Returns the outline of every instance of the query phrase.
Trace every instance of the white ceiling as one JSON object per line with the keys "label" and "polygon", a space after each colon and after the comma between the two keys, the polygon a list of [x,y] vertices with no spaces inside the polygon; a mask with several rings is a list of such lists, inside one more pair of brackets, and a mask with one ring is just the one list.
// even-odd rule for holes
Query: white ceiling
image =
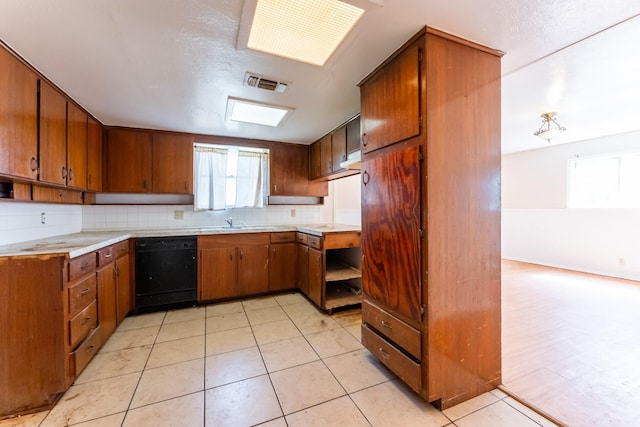
{"label": "white ceiling", "polygon": [[[625,0],[430,0],[354,0],[368,9],[358,24],[323,68],[247,50],[235,49],[243,0],[67,0],[61,1],[3,0],[0,16],[0,38],[105,124],[304,143],[310,143],[359,112],[359,81],[425,24],[506,52],[502,62],[503,153],[548,146],[547,142],[531,135],[540,126],[540,113],[557,110],[558,120],[568,131],[551,143],[563,143],[640,129],[640,56],[637,49],[640,38],[640,2]],[[224,121],[227,96],[264,101],[296,108],[294,114],[279,128]],[[292,82],[286,93],[280,94],[243,86],[246,71]]]}

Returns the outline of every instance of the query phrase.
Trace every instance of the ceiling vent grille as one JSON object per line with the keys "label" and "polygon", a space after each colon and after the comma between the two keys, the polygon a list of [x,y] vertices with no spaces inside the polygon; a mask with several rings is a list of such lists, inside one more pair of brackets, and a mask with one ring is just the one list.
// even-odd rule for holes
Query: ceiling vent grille
{"label": "ceiling vent grille", "polygon": [[245,84],[249,86],[267,90],[281,93],[285,91],[288,87],[289,83],[276,80],[264,77],[260,75],[253,73],[247,73],[245,77]]}

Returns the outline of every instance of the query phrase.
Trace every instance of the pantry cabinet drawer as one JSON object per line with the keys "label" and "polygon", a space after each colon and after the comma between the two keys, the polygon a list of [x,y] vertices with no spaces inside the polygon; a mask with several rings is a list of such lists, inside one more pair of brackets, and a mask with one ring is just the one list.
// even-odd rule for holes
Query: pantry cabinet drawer
{"label": "pantry cabinet drawer", "polygon": [[73,259],[69,261],[68,268],[68,279],[69,281],[93,271],[96,267],[96,256],[95,251],[91,253]]}
{"label": "pantry cabinet drawer", "polygon": [[95,300],[91,304],[81,311],[69,321],[69,342],[71,347],[74,347],[83,340],[89,331],[97,326],[97,305]]}
{"label": "pantry cabinet drawer", "polygon": [[97,352],[100,345],[100,337],[99,326],[98,328],[93,329],[87,337],[71,355],[74,361],[75,371],[75,375],[78,376]]}
{"label": "pantry cabinet drawer", "polygon": [[365,299],[362,303],[362,322],[369,325],[383,335],[417,359],[421,360],[421,333],[417,330],[409,325],[393,316]]}
{"label": "pantry cabinet drawer", "polygon": [[70,315],[72,316],[85,307],[92,301],[96,300],[96,278],[94,274],[79,281],[68,288],[69,310]]}
{"label": "pantry cabinet drawer", "polygon": [[421,389],[421,365],[415,362],[378,334],[363,323],[361,331],[362,337],[362,344],[380,361],[403,381],[415,391],[419,393]]}

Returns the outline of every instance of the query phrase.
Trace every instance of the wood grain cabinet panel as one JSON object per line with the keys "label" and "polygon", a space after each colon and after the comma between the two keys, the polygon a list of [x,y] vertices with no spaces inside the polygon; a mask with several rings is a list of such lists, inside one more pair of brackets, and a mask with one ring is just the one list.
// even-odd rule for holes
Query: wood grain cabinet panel
{"label": "wood grain cabinet panel", "polygon": [[4,48],[0,48],[0,102],[0,175],[5,175],[32,180],[37,180],[38,138],[37,130],[38,96],[38,79],[36,75]]}
{"label": "wood grain cabinet panel", "polygon": [[270,247],[269,264],[269,291],[275,291],[295,288],[296,284],[295,276],[296,270],[295,259],[296,261],[296,243],[272,243]]}
{"label": "wood grain cabinet panel", "polygon": [[225,247],[221,248],[210,248],[199,251],[198,270],[199,268],[199,278],[198,285],[200,301],[209,301],[234,297],[238,295],[237,284],[237,252],[235,247]]}
{"label": "wood grain cabinet panel", "polygon": [[360,148],[361,141],[360,118],[360,114],[353,119],[349,121],[346,125],[346,145],[347,155],[361,149]]}
{"label": "wood grain cabinet panel", "polygon": [[74,104],[69,102],[67,108],[67,170],[67,186],[83,190],[87,188],[87,164],[88,142],[88,116]]}
{"label": "wood grain cabinet panel", "polygon": [[116,259],[115,264],[116,299],[117,303],[116,309],[117,313],[117,324],[120,324],[131,311],[132,307],[132,293],[131,284],[130,259],[128,253]]}
{"label": "wood grain cabinet panel", "polygon": [[347,150],[347,139],[346,130],[347,132],[346,125],[340,127],[331,134],[331,142],[332,162],[331,173],[336,172],[344,170],[340,165],[340,163],[346,160]]}
{"label": "wood grain cabinet panel", "polygon": [[56,89],[45,81],[40,81],[40,139],[39,146],[40,154],[39,158],[40,172],[39,180],[51,184],[55,184],[63,186],[67,185],[67,177],[68,173],[66,156],[67,154],[66,142],[67,104],[66,98]]}
{"label": "wood grain cabinet panel", "polygon": [[193,137],[189,135],[161,134],[154,134],[152,146],[152,173],[153,179],[152,192],[157,193],[184,194],[193,194]]}
{"label": "wood grain cabinet panel", "polygon": [[420,134],[420,103],[421,99],[420,84],[421,71],[420,62],[422,42],[414,44],[402,50],[394,60],[385,65],[382,69],[361,85],[361,108],[362,148],[363,152],[369,152],[388,145],[416,136]]}
{"label": "wood grain cabinet panel", "polygon": [[325,182],[324,185],[313,184],[309,182],[310,176],[310,168],[309,164],[310,160],[309,147],[303,145],[279,143],[273,145],[270,149],[270,195],[275,196],[314,196],[319,197],[328,195],[328,188]]}
{"label": "wood grain cabinet panel", "polygon": [[320,145],[321,171],[320,170],[321,176],[326,176],[330,175],[333,171],[333,163],[332,140],[332,134],[327,134],[319,140]]}
{"label": "wood grain cabinet panel", "polygon": [[91,118],[88,118],[87,151],[87,189],[91,191],[101,192],[103,188],[103,132],[102,127],[98,122]]}
{"label": "wood grain cabinet panel", "polygon": [[325,285],[325,275],[324,256],[323,251],[309,247],[308,252],[309,256],[308,265],[308,271],[309,275],[308,282],[308,297],[319,307],[323,307],[323,289]]}
{"label": "wood grain cabinet panel", "polygon": [[110,129],[108,133],[106,153],[106,191],[128,193],[147,193],[151,191],[152,181],[152,135],[148,133],[118,129]]}
{"label": "wood grain cabinet panel", "polygon": [[322,176],[322,161],[321,154],[322,150],[321,147],[321,141],[319,140],[310,145],[309,164],[309,175],[310,179],[316,179]]}
{"label": "wood grain cabinet panel", "polygon": [[97,279],[98,319],[101,334],[100,345],[104,344],[115,330],[117,325],[117,301],[116,284],[114,278],[114,274],[113,259],[111,262],[98,270],[96,274]]}

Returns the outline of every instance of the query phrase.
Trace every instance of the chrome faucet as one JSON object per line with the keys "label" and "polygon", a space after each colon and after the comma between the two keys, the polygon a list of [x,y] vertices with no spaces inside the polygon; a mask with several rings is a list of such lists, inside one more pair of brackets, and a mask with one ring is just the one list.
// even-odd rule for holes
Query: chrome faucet
{"label": "chrome faucet", "polygon": [[232,227],[233,229],[233,218],[231,217],[227,218],[229,219],[225,219],[225,223],[226,221],[227,223],[231,229]]}

